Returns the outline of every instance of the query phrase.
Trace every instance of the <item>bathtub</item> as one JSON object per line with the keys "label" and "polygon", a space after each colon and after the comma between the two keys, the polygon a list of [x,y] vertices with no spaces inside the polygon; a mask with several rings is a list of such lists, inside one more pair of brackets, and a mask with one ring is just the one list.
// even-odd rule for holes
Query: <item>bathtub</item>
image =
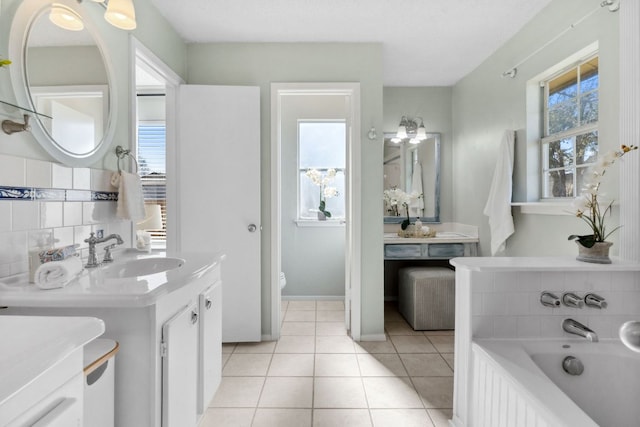
{"label": "bathtub", "polygon": [[[471,405],[470,427],[562,427],[636,427],[640,426],[640,355],[629,350],[619,340],[606,340],[595,344],[582,340],[478,340],[472,343],[473,367],[470,401]],[[568,375],[562,368],[562,361],[567,356],[574,356],[581,360],[585,371],[579,376]]]}

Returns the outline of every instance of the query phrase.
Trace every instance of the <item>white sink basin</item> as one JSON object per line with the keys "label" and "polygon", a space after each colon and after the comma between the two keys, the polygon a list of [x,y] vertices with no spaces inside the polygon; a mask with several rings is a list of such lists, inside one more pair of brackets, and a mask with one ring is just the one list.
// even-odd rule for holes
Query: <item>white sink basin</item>
{"label": "white sink basin", "polygon": [[185,261],[181,258],[165,257],[157,258],[144,258],[122,262],[103,267],[104,278],[128,278],[148,275],[177,269],[183,266]]}

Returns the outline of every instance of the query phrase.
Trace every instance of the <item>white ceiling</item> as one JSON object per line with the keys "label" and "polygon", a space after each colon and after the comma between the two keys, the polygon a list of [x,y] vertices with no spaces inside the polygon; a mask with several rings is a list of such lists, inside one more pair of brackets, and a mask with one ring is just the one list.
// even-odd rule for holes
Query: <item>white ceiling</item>
{"label": "white ceiling", "polygon": [[384,86],[451,86],[475,68],[552,0],[191,0],[187,1],[167,0],[151,0],[187,43],[226,42],[377,42],[383,45]]}

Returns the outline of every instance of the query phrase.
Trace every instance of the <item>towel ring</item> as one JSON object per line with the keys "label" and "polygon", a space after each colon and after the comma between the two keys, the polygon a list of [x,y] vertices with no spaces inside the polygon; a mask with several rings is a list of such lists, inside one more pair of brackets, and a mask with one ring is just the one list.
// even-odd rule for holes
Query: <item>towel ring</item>
{"label": "towel ring", "polygon": [[138,173],[139,167],[139,165],[137,159],[131,154],[131,150],[125,149],[122,146],[118,145],[115,150],[116,155],[118,158],[117,164],[118,168],[118,172],[122,172],[122,169],[120,163],[121,160],[124,160],[125,157],[128,156],[132,159],[133,159],[135,166],[136,166],[135,173]]}

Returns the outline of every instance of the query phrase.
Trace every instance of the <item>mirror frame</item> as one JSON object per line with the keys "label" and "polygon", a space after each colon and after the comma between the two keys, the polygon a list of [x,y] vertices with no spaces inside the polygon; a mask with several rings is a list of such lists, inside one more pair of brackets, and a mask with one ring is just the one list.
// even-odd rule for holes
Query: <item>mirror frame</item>
{"label": "mirror frame", "polygon": [[[31,133],[43,149],[55,159],[68,166],[77,167],[89,166],[102,158],[112,142],[116,131],[117,103],[117,90],[113,62],[109,56],[105,43],[91,17],[81,8],[83,4],[73,0],[59,0],[55,3],[71,10],[81,18],[87,30],[94,39],[103,59],[108,79],[108,115],[106,127],[103,137],[93,150],[83,154],[73,153],[64,149],[47,132],[39,119],[32,120]],[[36,111],[28,85],[26,44],[30,31],[36,20],[42,16],[52,5],[51,0],[24,0],[18,7],[12,21],[9,39],[9,56],[13,61],[10,70],[11,80],[17,104]]]}
{"label": "mirror frame", "polygon": [[[440,133],[427,132],[427,139],[435,139],[435,172],[436,174],[435,179],[434,202],[434,216],[425,216],[419,218],[424,223],[440,223],[440,189],[441,175],[440,171],[441,165],[441,153],[440,149],[441,135]],[[405,220],[406,216],[383,216],[383,223],[388,224],[398,224]],[[396,136],[396,132],[384,132],[383,141],[383,145],[387,139],[390,139]],[[402,143],[407,143],[410,138],[406,138]]]}

